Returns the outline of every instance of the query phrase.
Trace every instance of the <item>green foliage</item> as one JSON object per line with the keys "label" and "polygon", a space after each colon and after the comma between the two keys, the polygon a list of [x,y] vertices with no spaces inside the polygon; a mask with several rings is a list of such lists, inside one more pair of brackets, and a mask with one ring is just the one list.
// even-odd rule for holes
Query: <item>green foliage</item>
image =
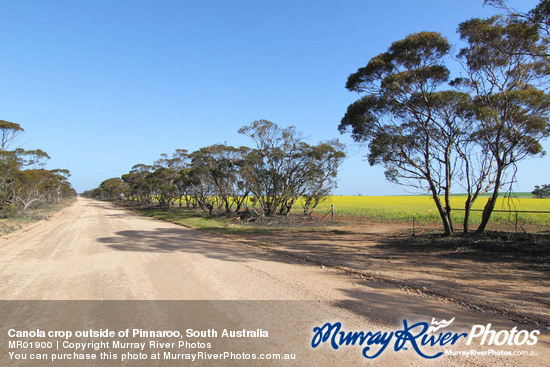
{"label": "green foliage", "polygon": [[[542,38],[541,43],[547,43],[550,35],[550,0],[540,0],[538,4],[531,10],[527,12],[520,12],[508,6],[506,0],[484,0],[484,3],[495,7],[503,11],[503,13],[511,19],[517,22],[524,22],[534,27]],[[546,54],[536,54],[540,56],[548,56],[547,52]]]}
{"label": "green foliage", "polygon": [[258,203],[263,214],[267,216],[278,214],[288,214],[298,199],[303,196],[308,198],[305,211],[312,210],[330,191],[334,187],[337,170],[344,158],[343,146],[336,140],[322,143],[316,146],[312,146],[304,142],[294,127],[282,128],[272,122],[265,120],[259,120],[241,128],[238,132],[249,136],[256,142],[256,148],[250,151],[242,168],[241,173],[248,187]]}
{"label": "green foliage", "polygon": [[535,186],[535,188],[532,192],[533,196],[536,198],[550,198],[550,184],[545,184],[541,186]]}
{"label": "green foliage", "polygon": [[[246,156],[249,152],[249,148],[243,147],[237,148],[223,144],[217,144],[211,146],[202,148],[190,155],[192,162],[192,173],[195,178],[195,184],[192,193],[197,200],[200,206],[207,208],[210,213],[214,205],[205,194],[211,192],[215,193],[227,213],[230,213],[234,204],[236,205],[235,211],[239,211],[250,191],[244,182],[241,173],[241,169],[245,166]],[[200,182],[200,186],[196,185]]]}
{"label": "green foliage", "polygon": [[0,151],[6,151],[9,145],[15,140],[18,135],[24,131],[19,124],[10,122],[4,120],[0,120]]}
{"label": "green foliage", "polygon": [[485,176],[487,182],[491,182],[490,188],[492,195],[485,206],[478,232],[483,232],[490,218],[501,189],[514,181],[517,162],[529,157],[541,156],[545,154],[540,141],[548,137],[550,133],[549,115],[550,97],[540,86],[547,82],[549,72],[547,58],[539,56],[547,54],[547,43],[542,41],[537,27],[531,23],[512,17],[495,16],[487,19],[472,19],[460,24],[458,30],[461,37],[469,46],[460,50],[458,56],[468,76],[459,83],[473,97],[476,127],[472,136],[481,149],[490,153],[489,157],[494,164],[494,170]]}
{"label": "green foliage", "polygon": [[45,161],[50,158],[47,153],[39,149],[33,150],[27,150],[20,148],[9,150],[9,146],[23,130],[19,124],[0,120],[0,215],[6,217],[20,214],[35,204],[46,201],[59,204],[61,198],[75,196],[75,192],[68,181],[70,174],[68,170],[62,170],[58,169],[49,171],[44,169]]}
{"label": "green foliage", "polygon": [[[95,198],[102,200],[115,201],[120,201],[126,195],[130,188],[129,184],[125,182],[120,178],[116,177],[103,181],[97,189],[92,190],[89,194],[90,197]],[[87,194],[83,196],[89,196]]]}
{"label": "green foliage", "polygon": [[[367,94],[349,106],[339,126],[340,132],[350,132],[356,141],[369,143],[368,161],[372,165],[383,165],[388,180],[430,192],[447,234],[454,232],[450,214],[452,207],[449,197],[452,186],[457,184],[467,191],[465,225],[466,231],[471,206],[483,192],[492,191],[484,212],[479,231],[483,231],[491,215],[501,188],[514,181],[516,163],[526,158],[545,154],[539,142],[550,134],[549,116],[550,97],[540,86],[547,82],[549,70],[547,55],[547,40],[541,37],[540,25],[524,20],[529,18],[496,16],[488,19],[471,19],[459,25],[458,32],[468,46],[460,50],[458,57],[467,76],[450,81],[451,90],[445,90],[450,74],[446,66],[451,47],[445,38],[435,32],[419,32],[393,43],[386,52],[372,58],[367,65],[349,76],[346,86],[349,90]],[[544,12],[543,1],[537,11]]]}
{"label": "green foliage", "polygon": [[[292,127],[284,129],[269,121],[261,120],[239,129],[239,132],[250,136],[256,143],[256,149],[245,147],[234,147],[223,144],[215,144],[190,153],[183,149],[179,149],[170,157],[165,153],[151,166],[141,164],[135,165],[129,173],[122,175],[122,179],[115,178],[104,181],[98,188],[83,193],[84,196],[106,200],[120,200],[119,193],[124,193],[127,199],[136,201],[142,205],[150,205],[156,202],[166,211],[173,207],[175,202],[179,199],[179,207],[185,201],[186,207],[199,208],[211,215],[214,209],[224,209],[226,214],[232,215],[243,209],[260,215],[288,214],[300,196],[305,197],[303,208],[306,214],[315,208],[330,192],[334,188],[337,171],[345,156],[343,151],[344,146],[336,140],[328,141],[312,146],[302,140],[299,133]],[[247,206],[250,201],[252,207]]]}
{"label": "green foliage", "polygon": [[449,72],[444,63],[450,49],[448,41],[438,33],[430,32],[422,32],[408,36],[404,39],[393,43],[387,52],[374,57],[369,62],[366,67],[360,69],[349,77],[346,86],[350,91],[367,92],[365,96],[350,106],[339,127],[340,133],[350,130],[355,141],[368,142],[369,150],[368,160],[371,165],[384,165],[387,179],[394,183],[403,184],[431,192],[447,234],[452,233],[452,223],[447,203],[442,203],[440,193],[450,194],[455,158],[451,149],[454,142],[460,141],[465,134],[461,123],[470,117],[471,100],[467,94],[456,91],[442,91],[441,86],[449,79]]}

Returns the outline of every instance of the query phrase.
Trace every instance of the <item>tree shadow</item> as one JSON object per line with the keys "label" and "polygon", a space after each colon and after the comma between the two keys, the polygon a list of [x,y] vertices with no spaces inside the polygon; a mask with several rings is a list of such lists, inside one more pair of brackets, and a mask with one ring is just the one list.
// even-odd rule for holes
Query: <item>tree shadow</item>
{"label": "tree shadow", "polygon": [[[395,325],[397,330],[403,328],[403,319],[407,320],[409,324],[422,321],[430,323],[433,317],[437,320],[457,318],[449,328],[442,331],[465,332],[469,333],[473,325],[480,324],[480,318],[482,324],[491,323],[491,330],[509,330],[515,326],[519,330],[539,330],[543,334],[547,334],[541,325],[518,324],[517,320],[508,319],[489,314],[481,310],[470,309],[458,304],[448,305],[444,308],[437,302],[426,301],[424,296],[412,294],[408,297],[408,303],[403,303],[403,296],[395,292],[387,292],[384,285],[375,285],[369,281],[367,288],[340,289],[346,295],[346,299],[334,302],[335,306],[349,310],[370,320],[374,323],[381,321],[389,325]],[[550,347],[550,342],[548,338],[542,340],[538,338],[537,349]],[[511,348],[505,344],[504,349]],[[376,314],[376,318],[371,317]]]}
{"label": "tree shadow", "polygon": [[548,286],[550,279],[548,245],[543,237],[531,242],[529,237],[513,236],[501,238],[496,236],[481,238],[444,238],[439,235],[412,236],[403,233],[357,232],[318,232],[291,234],[281,231],[268,236],[255,236],[259,240],[270,241],[275,248],[290,252],[297,256],[320,263],[350,269],[394,287],[405,287],[442,298],[478,305],[485,309],[515,315],[516,319],[523,317],[550,325],[549,305],[550,295]]}
{"label": "tree shadow", "polygon": [[375,247],[387,252],[401,254],[407,256],[431,256],[449,259],[461,259],[484,263],[512,264],[512,265],[545,272],[550,272],[550,234],[516,234],[492,232],[483,236],[469,235],[461,235],[450,237],[443,237],[438,235],[402,236],[388,237],[380,240]]}
{"label": "tree shadow", "polygon": [[[258,250],[242,241],[238,243],[215,235],[182,227],[160,226],[152,230],[125,230],[116,232],[113,236],[96,239],[113,250],[131,252],[162,253],[188,253],[231,262],[246,262],[262,260],[296,264],[322,264],[350,269],[383,282],[385,286],[396,288],[409,287],[443,298],[450,298],[457,302],[466,302],[485,306],[493,310],[511,310],[512,313],[549,324],[550,318],[548,311],[550,295],[548,291],[550,276],[548,261],[548,243],[538,241],[531,243],[528,237],[518,243],[516,238],[470,240],[465,238],[449,239],[431,235],[413,237],[403,233],[380,233],[376,229],[357,231],[351,229],[339,230],[296,232],[275,229],[266,233],[256,233],[245,237],[292,256],[285,256],[280,252]],[[134,216],[131,212],[116,210],[104,214],[111,217]],[[99,203],[99,208],[112,209],[104,206]]]}
{"label": "tree shadow", "polygon": [[282,257],[266,251],[251,251],[251,248],[243,243],[237,245],[233,242],[222,238],[182,227],[183,228],[157,228],[153,230],[127,230],[115,232],[115,236],[98,238],[97,241],[106,244],[107,247],[119,251],[143,252],[158,253],[168,253],[175,252],[199,254],[211,258],[234,262],[245,262],[253,260],[259,260],[280,261],[290,263],[296,263],[298,261],[289,257]]}

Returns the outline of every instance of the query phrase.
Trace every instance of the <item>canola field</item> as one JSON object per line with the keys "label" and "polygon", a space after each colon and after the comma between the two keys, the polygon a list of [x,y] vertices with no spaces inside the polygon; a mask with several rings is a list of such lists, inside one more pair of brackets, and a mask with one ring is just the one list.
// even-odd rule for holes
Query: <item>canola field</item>
{"label": "canola field", "polygon": [[[410,222],[415,215],[419,223],[436,223],[440,221],[433,199],[429,196],[417,196],[332,196],[317,206],[315,213],[322,215],[329,211],[334,204],[336,218],[355,217],[390,222],[395,221]],[[503,210],[507,213],[494,212],[490,220],[494,223],[507,224],[516,223],[516,211],[550,211],[550,199],[538,199],[530,197],[520,196],[514,199],[500,198],[494,210]],[[519,225],[528,224],[540,226],[550,226],[550,213],[517,213]],[[453,195],[451,201],[454,209],[464,209],[465,196]],[[455,224],[461,224],[464,217],[464,211],[454,210],[452,216]],[[489,197],[479,197],[472,208],[482,210]],[[481,212],[472,212],[470,222],[474,225],[480,222]]]}

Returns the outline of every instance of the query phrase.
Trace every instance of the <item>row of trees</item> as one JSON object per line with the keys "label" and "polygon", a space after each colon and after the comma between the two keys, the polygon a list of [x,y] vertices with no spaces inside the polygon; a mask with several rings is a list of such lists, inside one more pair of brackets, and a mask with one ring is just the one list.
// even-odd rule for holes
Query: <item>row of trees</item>
{"label": "row of trees", "polygon": [[[453,59],[451,44],[440,33],[424,32],[412,34],[402,40],[394,42],[387,51],[371,59],[367,65],[349,76],[346,86],[349,90],[366,94],[349,107],[339,126],[340,132],[350,132],[356,141],[367,142],[370,150],[368,158],[370,164],[385,166],[387,180],[430,192],[439,213],[445,233],[449,235],[454,232],[450,194],[455,185],[467,194],[464,204],[464,231],[469,232],[469,219],[472,206],[483,192],[491,194],[484,208],[477,232],[484,232],[500,193],[514,182],[518,162],[529,157],[541,156],[545,153],[539,141],[550,134],[549,116],[550,98],[544,89],[550,70],[548,47],[549,40],[548,27],[549,1],[543,1],[530,12],[522,14],[506,7],[505,1],[486,1],[506,10],[506,14],[485,19],[472,19],[460,24],[458,30],[464,45]],[[447,65],[453,60],[458,60],[463,73],[460,77],[452,79]]]}
{"label": "row of trees", "polygon": [[107,200],[121,200],[122,196],[149,206],[155,200],[164,209],[168,209],[175,204],[198,207],[211,213],[214,208],[223,209],[226,213],[239,212],[248,202],[253,204],[248,209],[255,211],[259,215],[272,216],[278,214],[284,215],[289,213],[299,199],[305,214],[309,213],[325,198],[336,185],[337,170],[345,157],[344,146],[336,140],[311,145],[305,142],[301,135],[294,127],[282,128],[272,122],[265,120],[260,120],[241,128],[238,132],[252,138],[255,143],[255,148],[243,147],[234,147],[223,144],[208,146],[191,153],[183,149],[178,150],[171,156],[164,154],[152,165],[139,164],[134,166],[131,171],[120,178],[113,178],[103,181],[98,188],[84,193],[85,196]]}
{"label": "row of trees", "polygon": [[25,150],[21,148],[10,150],[11,145],[24,130],[19,124],[0,120],[0,216],[4,217],[21,214],[34,204],[46,201],[58,204],[62,197],[68,197],[77,195],[67,179],[70,175],[69,170],[61,169],[47,170],[43,168],[46,160],[50,158],[45,151],[39,150]]}

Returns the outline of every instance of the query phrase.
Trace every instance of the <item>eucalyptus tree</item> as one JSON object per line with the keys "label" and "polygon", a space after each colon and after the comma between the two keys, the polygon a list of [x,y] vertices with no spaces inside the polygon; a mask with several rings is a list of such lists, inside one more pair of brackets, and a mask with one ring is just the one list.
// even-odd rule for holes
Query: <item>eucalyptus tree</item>
{"label": "eucalyptus tree", "polygon": [[444,63],[448,57],[451,47],[446,38],[435,32],[420,32],[408,36],[404,39],[393,43],[388,51],[372,58],[367,65],[349,76],[346,86],[348,90],[366,94],[362,98],[350,105],[339,126],[340,133],[350,131],[355,141],[368,143],[369,149],[368,161],[372,165],[383,165],[387,179],[392,182],[428,191],[431,195],[439,214],[446,234],[450,236],[454,231],[451,215],[450,194],[456,171],[458,155],[455,148],[455,141],[465,141],[464,121],[470,118],[469,106],[471,102],[468,94],[451,90],[441,90],[449,80],[450,72]]}
{"label": "eucalyptus tree", "polygon": [[24,131],[19,124],[0,120],[0,210],[4,216],[9,215],[18,214],[25,210],[32,204],[43,199],[46,194],[46,187],[43,185],[49,172],[43,169],[46,160],[50,158],[47,153],[39,149],[31,150],[26,150],[22,148],[17,148],[12,150],[8,150],[19,134]]}
{"label": "eucalyptus tree", "polygon": [[70,196],[73,194],[71,186],[68,179],[71,175],[69,170],[65,169],[56,169],[48,171],[52,174],[51,175],[50,179],[46,186],[47,190],[46,195],[47,193],[48,200],[52,202],[59,203],[62,197]]}
{"label": "eucalyptus tree", "polygon": [[249,192],[240,175],[240,170],[243,166],[245,158],[248,148],[244,147],[237,148],[223,144],[217,144],[202,148],[190,155],[192,162],[192,166],[195,170],[203,172],[208,176],[208,180],[212,183],[217,196],[221,204],[225,209],[226,213],[231,213],[233,205],[237,204],[235,211],[238,211],[242,205]]}
{"label": "eucalyptus tree", "polygon": [[119,177],[115,177],[103,181],[99,186],[99,189],[97,193],[99,196],[98,198],[102,200],[113,201],[121,200],[122,197],[127,195],[130,190],[130,186]]}
{"label": "eucalyptus tree", "polygon": [[122,180],[128,184],[129,192],[129,196],[134,198],[142,205],[152,205],[154,190],[150,177],[153,170],[153,167],[149,165],[138,164],[133,166],[129,173],[122,175]]}
{"label": "eucalyptus tree", "polygon": [[345,157],[345,146],[336,139],[311,147],[309,165],[308,169],[309,175],[308,180],[302,193],[301,192],[302,205],[305,215],[310,214],[317,206],[321,202],[327,198],[336,186],[337,172]]}
{"label": "eucalyptus tree", "polygon": [[[393,182],[426,189],[430,192],[441,218],[446,235],[454,232],[449,197],[453,183],[459,183],[466,191],[464,230],[468,232],[471,207],[481,193],[489,191],[491,195],[484,209],[478,233],[484,231],[494,208],[501,189],[514,181],[517,161],[544,154],[540,141],[549,135],[548,115],[550,100],[543,88],[547,81],[549,67],[547,39],[541,37],[540,24],[516,17],[497,17],[486,19],[472,19],[459,25],[459,34],[467,45],[458,54],[465,76],[454,80],[450,83],[454,90],[443,90],[449,79],[449,71],[444,64],[450,49],[448,42],[437,33],[423,32],[410,35],[403,40],[394,42],[388,51],[371,59],[368,64],[349,77],[346,88],[367,94],[350,106],[339,127],[341,133],[350,130],[356,141],[368,142],[370,152],[368,157],[370,165],[379,164],[386,168],[386,177]],[[541,6],[537,11],[545,11]]]}
{"label": "eucalyptus tree", "polygon": [[166,166],[173,170],[175,175],[173,182],[175,186],[177,199],[179,200],[179,207],[182,207],[182,200],[185,199],[188,208],[191,200],[190,191],[191,187],[190,186],[191,182],[189,177],[190,171],[190,163],[191,161],[187,149],[176,149],[171,158],[166,160]]}
{"label": "eucalyptus tree", "polygon": [[212,214],[216,193],[216,188],[208,171],[201,165],[193,166],[188,172],[187,178],[189,185],[189,191],[192,201],[194,207],[198,206],[200,208],[204,211],[208,211],[211,216]]}
{"label": "eucalyptus tree", "polygon": [[162,209],[167,210],[171,207],[178,197],[178,190],[175,183],[178,178],[178,174],[176,170],[172,168],[159,166],[148,175],[147,179],[153,190],[153,195],[158,202]]}
{"label": "eucalyptus tree", "polygon": [[174,184],[176,188],[180,209],[182,205],[182,199],[185,199],[188,208],[191,199],[190,192],[190,179],[189,177],[191,160],[190,160],[188,151],[185,149],[177,149],[172,155],[169,166],[176,171],[176,177],[174,180]]}
{"label": "eucalyptus tree", "polygon": [[19,124],[10,122],[4,120],[0,120],[0,209],[5,209],[6,206],[10,204],[13,195],[13,191],[10,187],[13,183],[13,174],[17,172],[21,169],[22,165],[20,154],[15,151],[8,150],[11,144],[23,130]]}
{"label": "eucalyptus tree", "polygon": [[[519,11],[507,5],[507,0],[484,0],[484,3],[495,7],[503,11],[505,15],[515,22],[524,22],[534,26],[540,35],[542,42],[548,42],[550,35],[550,0],[540,0],[538,4],[532,9],[528,11]],[[533,55],[544,55],[548,56],[548,53],[540,53],[540,50],[530,50],[529,52]]]}
{"label": "eucalyptus tree", "polygon": [[241,128],[238,132],[252,138],[256,144],[256,148],[250,150],[246,157],[246,162],[242,167],[240,172],[248,187],[266,216],[277,214],[288,214],[298,199],[307,193],[311,194],[314,190],[328,192],[340,164],[345,156],[344,152],[340,150],[343,146],[335,141],[323,143],[317,146],[312,146],[303,141],[300,134],[294,127],[282,128],[272,122],[265,120],[259,120]]}
{"label": "eucalyptus tree", "polygon": [[191,157],[186,149],[176,149],[171,157],[167,154],[161,154],[161,158],[154,162],[153,169],[148,177],[150,182],[159,193],[161,197],[158,198],[161,206],[166,208],[166,203],[169,202],[168,207],[172,205],[175,200],[179,200],[179,206],[182,207],[182,200],[185,199],[188,207],[192,199],[191,192],[191,186],[193,182],[190,177]]}
{"label": "eucalyptus tree", "polygon": [[17,137],[19,135],[24,131],[23,128],[19,124],[3,120],[0,120],[0,151],[6,151],[11,144]]}
{"label": "eucalyptus tree", "polygon": [[540,36],[537,26],[526,22],[519,22],[510,18],[496,16],[486,19],[472,19],[460,24],[458,30],[461,38],[468,45],[460,50],[458,57],[462,63],[466,77],[458,79],[455,84],[460,86],[472,95],[477,124],[474,137],[481,150],[488,153],[489,159],[493,163],[486,178],[491,194],[483,210],[481,223],[476,232],[480,233],[484,231],[494,209],[501,189],[514,183],[518,162],[527,158],[541,156],[545,154],[540,141],[550,134],[549,114],[550,110],[550,97],[543,88],[549,75],[548,58],[539,56],[549,54],[546,42],[540,42]]}
{"label": "eucalyptus tree", "polygon": [[12,202],[19,213],[25,211],[33,204],[44,199],[47,195],[53,182],[57,180],[57,175],[45,169],[25,169],[27,170],[22,170],[17,173],[15,183],[13,186],[13,195]]}
{"label": "eucalyptus tree", "polygon": [[531,192],[534,197],[537,198],[550,198],[550,184],[543,184],[542,186],[538,185],[536,185],[534,190]]}
{"label": "eucalyptus tree", "polygon": [[175,154],[173,158],[168,158],[168,154],[161,154],[161,158],[154,163],[153,170],[146,178],[152,187],[154,195],[161,207],[166,210],[170,208],[177,199],[181,198],[178,184],[181,177],[179,172],[184,164],[186,154],[181,151]]}
{"label": "eucalyptus tree", "polygon": [[247,126],[242,127],[238,132],[252,138],[256,144],[256,148],[250,151],[246,159],[247,163],[243,168],[242,173],[247,185],[262,209],[264,215],[269,216],[276,214],[277,210],[284,211],[285,204],[289,199],[292,190],[289,186],[291,180],[300,173],[299,167],[303,161],[302,146],[299,135],[293,126],[283,129],[274,123],[266,120],[258,120]]}

